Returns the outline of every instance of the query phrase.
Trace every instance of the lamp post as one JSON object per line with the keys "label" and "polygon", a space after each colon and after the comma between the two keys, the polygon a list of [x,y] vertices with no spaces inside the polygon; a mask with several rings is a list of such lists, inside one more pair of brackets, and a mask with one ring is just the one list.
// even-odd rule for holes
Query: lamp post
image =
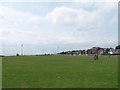
{"label": "lamp post", "polygon": [[21,56],[23,56],[23,44],[21,44]]}

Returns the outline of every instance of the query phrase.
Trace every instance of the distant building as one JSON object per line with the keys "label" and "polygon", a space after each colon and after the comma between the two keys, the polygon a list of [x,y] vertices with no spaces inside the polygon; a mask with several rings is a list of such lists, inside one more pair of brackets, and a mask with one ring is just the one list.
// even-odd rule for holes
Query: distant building
{"label": "distant building", "polygon": [[91,55],[96,54],[103,55],[107,55],[111,53],[112,54],[120,54],[120,49],[108,48],[94,47],[91,48],[86,50],[75,50],[63,52],[62,52],[58,54],[65,55],[75,55],[73,56],[78,55]]}
{"label": "distant building", "polygon": [[114,48],[110,48],[109,52],[107,53],[112,54],[116,53],[115,52],[115,49]]}
{"label": "distant building", "polygon": [[115,49],[115,52],[114,50],[113,54],[118,55],[120,55],[120,49]]}
{"label": "distant building", "polygon": [[92,49],[88,49],[87,52],[88,55],[91,55],[92,53]]}

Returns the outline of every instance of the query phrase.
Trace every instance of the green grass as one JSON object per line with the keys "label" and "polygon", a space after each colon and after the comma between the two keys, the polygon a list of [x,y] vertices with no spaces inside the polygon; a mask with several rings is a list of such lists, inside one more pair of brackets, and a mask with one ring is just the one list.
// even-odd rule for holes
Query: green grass
{"label": "green grass", "polygon": [[118,86],[118,58],[115,56],[110,57],[112,58],[108,58],[108,56],[101,56],[99,59],[99,60],[94,61],[92,56],[26,56],[20,57],[22,56],[16,57],[11,57],[13,56],[9,57],[3,57],[3,63],[2,61],[3,67],[3,80],[2,82],[3,88],[47,88],[117,88]]}

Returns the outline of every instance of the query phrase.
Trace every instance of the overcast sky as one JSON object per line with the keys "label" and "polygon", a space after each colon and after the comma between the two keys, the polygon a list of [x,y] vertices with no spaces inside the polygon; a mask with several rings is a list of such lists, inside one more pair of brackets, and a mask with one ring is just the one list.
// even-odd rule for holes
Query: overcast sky
{"label": "overcast sky", "polygon": [[24,46],[24,54],[33,54],[50,53],[54,53],[66,50],[70,50],[85,49],[90,48],[94,46],[105,47],[113,47],[113,48],[117,45],[118,41],[118,3],[116,2],[75,2],[79,0],[74,0],[71,2],[2,2],[0,5],[0,32],[1,36],[0,40],[2,43],[2,52],[0,50],[0,53],[7,55],[15,55],[16,53],[20,53],[20,48],[22,43]]}

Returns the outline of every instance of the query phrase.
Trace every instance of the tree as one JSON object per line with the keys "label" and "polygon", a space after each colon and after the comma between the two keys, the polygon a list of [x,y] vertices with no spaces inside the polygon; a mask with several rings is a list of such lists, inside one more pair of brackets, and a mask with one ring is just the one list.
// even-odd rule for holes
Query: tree
{"label": "tree", "polygon": [[115,50],[116,49],[120,49],[120,45],[116,46]]}
{"label": "tree", "polygon": [[18,52],[16,55],[17,56],[19,56]]}

